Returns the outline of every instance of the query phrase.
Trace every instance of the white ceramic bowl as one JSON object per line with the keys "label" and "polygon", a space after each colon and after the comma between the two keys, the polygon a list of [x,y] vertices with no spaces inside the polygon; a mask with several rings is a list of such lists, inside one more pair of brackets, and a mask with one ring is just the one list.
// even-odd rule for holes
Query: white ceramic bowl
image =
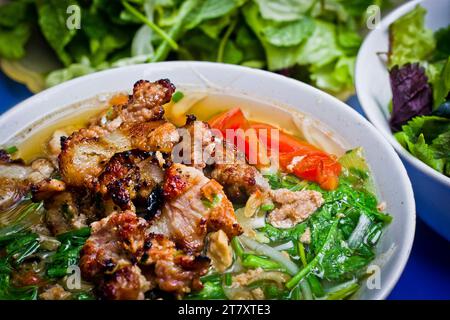
{"label": "white ceramic bowl", "polygon": [[374,174],[380,198],[387,203],[387,210],[394,218],[392,223],[387,229],[378,247],[380,253],[378,261],[381,267],[381,288],[369,290],[365,284],[357,296],[362,299],[385,299],[393,288],[401,274],[408,259],[413,241],[415,229],[415,206],[411,184],[408,178],[406,171],[394,150],[372,125],[356,112],[337,99],[306,84],[273,73],[242,67],[222,64],[194,62],[166,62],[144,65],[139,65],[106,71],[79,78],[42,92],[25,101],[0,117],[0,146],[17,138],[17,133],[25,131],[27,136],[37,129],[26,130],[32,123],[42,119],[46,122],[50,121],[48,117],[53,113],[63,111],[68,105],[100,94],[128,90],[132,87],[135,81],[142,79],[154,80],[167,77],[180,88],[188,87],[198,89],[218,90],[224,94],[242,94],[280,105],[286,105],[298,110],[324,123],[347,142],[349,147],[363,146],[366,156]]}
{"label": "white ceramic bowl", "polygon": [[447,26],[450,22],[450,0],[426,0],[424,1],[411,1],[398,8],[381,21],[377,29],[373,30],[366,38],[358,54],[355,79],[358,98],[364,111],[371,122],[394,147],[401,157],[412,181],[417,205],[417,211],[421,218],[427,222],[431,227],[450,241],[450,178],[436,171],[421,161],[414,157],[397,142],[389,127],[389,119],[388,104],[392,97],[388,72],[384,64],[376,53],[388,52],[388,28],[390,24],[411,10],[419,3],[427,9],[426,26],[434,30]]}

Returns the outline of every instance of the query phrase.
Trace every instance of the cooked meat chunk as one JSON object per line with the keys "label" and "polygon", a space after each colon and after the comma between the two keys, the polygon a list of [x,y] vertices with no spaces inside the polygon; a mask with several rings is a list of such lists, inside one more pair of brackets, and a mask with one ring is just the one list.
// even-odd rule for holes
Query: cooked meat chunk
{"label": "cooked meat chunk", "polygon": [[30,191],[32,186],[42,183],[50,177],[54,170],[54,168],[48,159],[38,159],[32,162],[31,165],[26,165],[18,161],[8,161],[6,158],[5,161],[0,162],[0,210],[7,209],[19,201]]}
{"label": "cooked meat chunk", "polygon": [[208,162],[212,162],[213,160],[212,156],[216,147],[216,142],[212,132],[209,126],[206,122],[196,121],[194,116],[189,116],[185,126],[177,130],[181,138],[180,142],[172,152],[172,157],[174,162],[181,163],[192,166],[198,169],[204,169]]}
{"label": "cooked meat chunk", "polygon": [[207,273],[210,263],[209,259],[202,256],[187,255],[175,248],[175,243],[161,235],[150,234],[147,240],[146,246],[150,248],[144,252],[142,259],[142,263],[146,265],[150,265],[154,268],[152,272],[154,276],[154,280],[160,289],[168,292],[172,292],[180,296],[193,290],[200,290],[202,287],[199,277]]}
{"label": "cooked meat chunk", "polygon": [[103,170],[105,166],[114,154],[134,149],[139,149],[143,151],[162,151],[170,149],[178,142],[178,135],[176,129],[173,125],[163,121],[146,123],[139,123],[132,125],[125,124],[117,130],[102,136],[87,129],[83,129],[71,135],[68,139],[63,142],[62,149],[59,159],[59,164],[62,177],[65,182],[72,186],[94,188],[97,178]]}
{"label": "cooked meat chunk", "polygon": [[238,202],[244,202],[253,193],[257,191],[264,191],[269,189],[269,184],[258,170],[254,167],[245,163],[240,163],[228,164],[216,164],[210,175],[212,179],[214,179],[224,186],[225,191],[228,196]]}
{"label": "cooked meat chunk", "polygon": [[33,195],[33,199],[37,201],[41,201],[42,200],[47,199],[53,196],[57,193],[64,191],[66,188],[66,186],[64,182],[60,180],[54,179],[46,179],[32,186],[31,190]]}
{"label": "cooked meat chunk", "polygon": [[110,300],[143,300],[145,296],[143,294],[151,288],[151,284],[145,277],[138,266],[127,265],[120,268],[112,274],[106,274],[101,281],[97,291],[102,298]]}
{"label": "cooked meat chunk", "polygon": [[114,203],[118,205],[122,210],[131,209],[133,205],[131,201],[138,196],[146,201],[152,192],[163,180],[163,172],[159,165],[157,160],[152,153],[138,150],[131,150],[116,154],[112,157],[99,177],[97,189],[101,194],[111,196]]}
{"label": "cooked meat chunk", "polygon": [[91,235],[86,242],[81,253],[80,266],[83,276],[88,280],[95,280],[102,277],[104,273],[112,273],[116,270],[128,265],[132,265],[135,259],[134,256],[139,254],[144,245],[145,239],[145,231],[147,224],[145,220],[138,217],[131,211],[126,211],[121,213],[114,213],[109,216],[91,224]]}
{"label": "cooked meat chunk", "polygon": [[135,86],[127,104],[119,106],[115,106],[111,112],[112,123],[103,120],[103,116],[89,127],[75,132],[69,137],[63,140],[59,160],[60,171],[64,181],[71,186],[93,188],[97,177],[102,171],[105,165],[114,154],[133,149],[139,149],[145,151],[157,151],[166,152],[170,151],[180,138],[174,125],[162,120],[164,110],[162,105],[170,100],[175,87],[167,80],[161,80],[156,82],[139,81]]}
{"label": "cooked meat chunk", "polygon": [[120,213],[115,213],[91,225],[91,235],[86,242],[81,252],[80,265],[83,277],[97,284],[99,293],[107,299],[143,299],[143,293],[156,285],[162,290],[172,292],[181,295],[195,289],[201,288],[199,277],[207,272],[209,265],[209,259],[187,255],[176,249],[175,243],[161,235],[148,234],[146,230],[148,226],[146,221],[138,217],[131,211],[127,211]]}
{"label": "cooked meat chunk", "polygon": [[324,200],[320,192],[310,190],[296,191],[291,191],[287,189],[278,189],[269,191],[270,196],[277,207],[268,215],[269,222],[274,226],[278,228],[290,228],[305,220],[319,208],[323,205]]}
{"label": "cooked meat chunk", "polygon": [[57,284],[52,286],[51,286],[44,291],[38,296],[43,300],[65,300],[70,299],[71,295],[71,293],[65,290],[61,285]]}
{"label": "cooked meat chunk", "polygon": [[214,179],[224,186],[225,192],[229,197],[240,202],[244,202],[253,193],[257,190],[264,191],[269,189],[268,183],[257,169],[246,162],[245,155],[236,150],[234,146],[214,135],[212,130],[207,123],[200,121],[196,121],[194,116],[189,116],[185,127],[179,129],[179,133],[182,140],[173,150],[172,157],[175,162],[193,166],[199,169],[204,169],[208,165],[212,167],[212,171],[209,170],[208,176]]}
{"label": "cooked meat chunk", "polygon": [[242,233],[241,228],[237,222],[232,205],[223,192],[221,185],[216,182],[205,177],[200,170],[180,164],[174,164],[167,169],[163,187],[164,195],[166,202],[162,210],[162,214],[152,226],[151,230],[155,233],[163,234],[174,240],[179,246],[189,251],[198,252],[203,248],[205,237],[208,231],[213,231],[222,230],[231,238]]}
{"label": "cooked meat chunk", "polygon": [[124,104],[115,105],[111,108],[106,110],[97,117],[91,120],[91,127],[100,127],[105,129],[110,132],[115,130],[123,123],[139,123],[158,120],[162,119],[164,114],[163,105],[171,100],[172,95],[175,91],[175,87],[168,79],[162,79],[155,82],[150,82],[145,80],[141,80],[135,83],[132,95],[129,96],[128,101]]}

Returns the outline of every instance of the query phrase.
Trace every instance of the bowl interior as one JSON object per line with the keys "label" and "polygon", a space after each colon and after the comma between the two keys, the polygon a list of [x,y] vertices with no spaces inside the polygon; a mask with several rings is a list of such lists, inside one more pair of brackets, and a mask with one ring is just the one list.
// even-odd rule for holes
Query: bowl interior
{"label": "bowl interior", "polygon": [[389,35],[388,29],[390,24],[405,14],[412,10],[415,6],[419,4],[427,10],[425,21],[427,27],[434,30],[445,27],[449,24],[450,10],[450,1],[446,0],[439,1],[431,0],[416,0],[407,3],[395,10],[380,22],[377,28],[368,35],[365,40],[359,51],[356,64],[355,79],[357,93],[363,109],[369,119],[374,125],[389,141],[394,147],[398,153],[415,167],[450,187],[450,178],[436,171],[421,161],[415,158],[400,145],[392,134],[389,125],[390,114],[388,110],[388,106],[392,96],[388,71],[385,65],[385,55],[388,51]]}
{"label": "bowl interior", "polygon": [[413,241],[415,226],[415,207],[411,184],[402,163],[392,148],[373,127],[360,115],[340,101],[306,84],[272,73],[242,67],[220,64],[192,62],[165,62],[153,64],[133,66],[101,72],[73,80],[43,92],[18,105],[0,117],[0,145],[5,143],[38,119],[41,119],[74,103],[102,93],[129,90],[138,79],[156,80],[162,78],[169,78],[176,85],[181,88],[189,87],[197,89],[215,90],[223,94],[239,94],[257,98],[278,106],[283,105],[296,109],[324,123],[336,134],[344,139],[350,148],[359,146],[363,147],[374,175],[381,200],[386,202],[388,212],[394,216],[393,222],[387,229],[378,247],[380,254],[375,264],[381,268],[381,287],[369,290],[364,284],[357,298],[368,299],[383,299],[388,295],[397,281],[407,261]]}

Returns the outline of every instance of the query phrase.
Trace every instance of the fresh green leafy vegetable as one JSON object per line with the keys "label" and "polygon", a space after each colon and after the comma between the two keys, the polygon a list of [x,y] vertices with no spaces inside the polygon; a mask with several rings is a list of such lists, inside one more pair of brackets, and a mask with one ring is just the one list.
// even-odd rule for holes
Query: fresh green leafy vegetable
{"label": "fresh green leafy vegetable", "polygon": [[396,65],[400,67],[407,63],[419,62],[424,60],[431,55],[436,46],[436,42],[432,31],[426,28],[424,22],[425,20],[426,10],[418,4],[413,10],[394,22],[389,28],[390,39],[389,58],[389,68],[390,68]]}
{"label": "fresh green leafy vegetable", "polygon": [[[381,4],[376,0],[367,0],[354,2],[309,0],[305,1],[289,0],[276,1],[270,0],[188,0],[184,1],[146,0],[95,0],[91,1],[71,0],[27,1],[13,0],[9,4],[0,6],[0,57],[8,59],[22,59],[32,48],[25,47],[30,35],[30,26],[35,24],[64,68],[46,74],[46,85],[52,86],[72,78],[101,70],[130,64],[178,59],[217,61],[276,71],[311,83],[343,98],[353,91],[353,78],[355,57],[361,42],[360,30],[363,26],[367,7],[371,4]],[[66,8],[75,4],[81,9],[80,29],[66,27],[67,21],[73,18]]]}
{"label": "fresh green leafy vegetable", "polygon": [[186,296],[185,299],[192,300],[218,300],[216,299],[222,300],[227,298],[223,290],[222,282],[222,278],[220,274],[207,275],[209,276],[202,277],[203,289],[198,292],[192,293]]}
{"label": "fresh green leafy vegetable", "polygon": [[51,278],[59,278],[67,275],[68,267],[78,264],[79,256],[80,251],[86,240],[90,234],[90,228],[86,227],[59,235],[57,238],[61,243],[61,244],[55,254],[52,256],[47,268],[47,276]]}
{"label": "fresh green leafy vegetable", "polygon": [[449,176],[450,170],[448,151],[450,126],[448,124],[450,117],[450,46],[450,25],[434,32],[426,28],[424,23],[426,12],[424,8],[419,5],[390,26],[390,44],[389,61],[391,85],[393,96],[390,124],[399,143],[414,156],[439,172]]}
{"label": "fresh green leafy vegetable", "polygon": [[395,136],[399,143],[413,155],[436,170],[442,173],[447,173],[443,170],[446,168],[449,161],[448,154],[448,144],[446,144],[450,130],[450,119],[436,116],[424,116],[414,118],[402,127],[402,131],[395,134]]}

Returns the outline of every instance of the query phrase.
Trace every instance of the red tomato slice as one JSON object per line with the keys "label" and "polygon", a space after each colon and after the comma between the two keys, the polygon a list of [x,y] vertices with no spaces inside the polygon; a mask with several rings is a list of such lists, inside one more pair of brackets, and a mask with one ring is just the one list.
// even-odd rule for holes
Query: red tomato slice
{"label": "red tomato slice", "polygon": [[[237,130],[238,129],[247,130],[245,135],[240,131],[236,132],[236,137],[231,142],[235,144],[242,152],[245,152],[247,159],[257,159],[256,166],[263,166],[269,164],[268,153],[274,145],[278,142],[280,167],[284,170],[291,172],[300,178],[318,183],[324,190],[332,190],[338,187],[339,179],[339,175],[341,171],[341,166],[335,157],[300,139],[286,133],[268,124],[257,122],[249,122],[245,117],[240,108],[234,108],[212,118],[209,122],[210,126],[219,130],[225,135],[227,129]],[[278,137],[272,136],[271,129],[278,130]],[[298,161],[292,164],[294,157],[301,157]],[[251,132],[247,129],[255,129]]]}
{"label": "red tomato slice", "polygon": [[[270,163],[265,146],[261,144],[257,135],[254,130],[249,130],[249,124],[243,113],[239,107],[236,107],[214,117],[208,121],[211,127],[220,130],[227,140],[237,146],[239,150],[245,154],[250,163],[259,166],[265,166],[270,165]],[[235,137],[231,138],[227,138],[227,130],[235,130]],[[243,129],[241,130],[237,131],[237,129]]]}
{"label": "red tomato slice", "polygon": [[[271,139],[273,139],[274,143],[278,143],[279,153],[287,153],[299,150],[309,149],[311,147],[318,149],[303,141],[300,139],[288,134],[277,128],[268,124],[257,122],[251,122],[249,127],[256,129],[261,141],[267,141],[267,148],[270,149],[271,147]],[[274,135],[272,138],[271,131],[273,129],[278,130],[278,139]]]}
{"label": "red tomato slice", "polygon": [[[341,172],[341,166],[334,156],[328,154],[322,151],[320,152],[314,151],[310,153],[304,153],[300,150],[294,152],[285,154],[280,154],[280,166],[284,169],[291,172],[298,177],[310,181],[318,183],[322,189],[329,190],[333,190],[337,188],[339,181],[339,176]],[[293,161],[295,157],[299,157],[297,161]]]}
{"label": "red tomato slice", "polygon": [[220,130],[224,135],[226,129],[246,129],[248,126],[248,122],[244,115],[239,107],[234,108],[229,110],[225,112],[215,116],[208,121],[209,125],[213,128]]}

